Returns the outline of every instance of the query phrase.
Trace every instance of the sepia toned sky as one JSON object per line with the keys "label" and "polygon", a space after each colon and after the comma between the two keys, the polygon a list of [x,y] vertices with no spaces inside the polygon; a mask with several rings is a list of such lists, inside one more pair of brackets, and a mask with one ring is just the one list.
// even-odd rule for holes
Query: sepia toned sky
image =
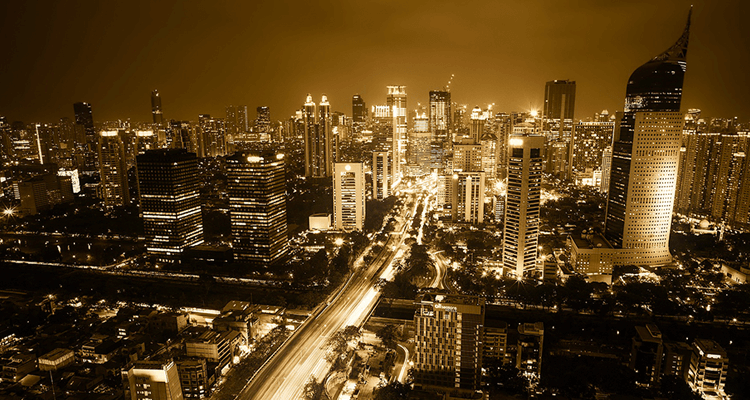
{"label": "sepia toned sky", "polygon": [[325,92],[334,110],[351,114],[351,95],[360,93],[369,106],[385,103],[386,85],[407,85],[409,109],[428,100],[428,90],[442,88],[453,73],[452,99],[470,106],[494,103],[497,111],[527,110],[542,107],[544,82],[555,79],[577,80],[576,117],[581,119],[603,109],[622,110],[627,79],[633,70],[671,45],[682,32],[691,3],[694,7],[682,110],[701,108],[705,116],[750,118],[750,33],[746,26],[750,5],[748,1],[665,0],[655,1],[406,1],[402,0],[348,1],[70,1],[5,1],[0,16],[0,115],[26,122],[45,122],[73,116],[72,103],[79,101],[91,102],[96,121],[131,118],[135,121],[150,121],[150,91],[157,88],[162,96],[165,119],[195,119],[200,112],[223,117],[225,105],[247,104],[254,119],[256,106],[270,106],[272,119],[285,119],[304,103],[306,93],[312,93],[316,103]]}

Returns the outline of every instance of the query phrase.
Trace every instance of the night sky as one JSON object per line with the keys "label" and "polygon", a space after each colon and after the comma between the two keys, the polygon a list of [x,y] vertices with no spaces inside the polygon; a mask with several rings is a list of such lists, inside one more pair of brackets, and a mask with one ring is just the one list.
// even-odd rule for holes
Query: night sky
{"label": "night sky", "polygon": [[13,120],[50,122],[73,114],[72,103],[79,101],[91,102],[96,121],[130,118],[136,121],[150,121],[150,91],[157,88],[162,96],[165,119],[196,119],[200,112],[223,117],[225,105],[247,104],[253,119],[257,105],[270,105],[273,120],[288,118],[303,102],[308,91],[318,102],[322,93],[327,94],[333,109],[351,114],[351,95],[360,93],[369,106],[385,103],[386,85],[406,84],[410,109],[428,100],[428,90],[444,87],[451,74],[456,74],[451,89],[454,101],[472,106],[494,103],[496,111],[527,110],[541,108],[545,81],[556,79],[577,80],[576,118],[584,118],[604,109],[622,110],[627,79],[633,70],[671,45],[682,33],[690,4],[695,4],[682,109],[701,108],[705,116],[750,118],[750,33],[747,27],[749,1],[520,1],[516,2],[388,1],[190,1],[186,2],[86,1],[4,1],[0,13],[0,114]]}

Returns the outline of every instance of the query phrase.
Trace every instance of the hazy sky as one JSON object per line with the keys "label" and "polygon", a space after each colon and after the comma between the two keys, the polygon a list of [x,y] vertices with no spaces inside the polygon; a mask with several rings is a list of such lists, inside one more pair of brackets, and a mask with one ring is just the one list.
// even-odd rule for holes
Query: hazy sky
{"label": "hazy sky", "polygon": [[453,73],[452,99],[470,106],[494,103],[497,111],[527,110],[541,107],[545,81],[556,79],[577,80],[576,117],[581,119],[605,108],[611,112],[622,109],[627,78],[634,69],[670,46],[681,35],[691,2],[694,8],[682,109],[701,108],[705,116],[738,117],[750,121],[750,32],[747,27],[750,1],[517,1],[458,2],[454,1],[181,1],[4,1],[0,16],[0,113],[10,120],[51,121],[73,114],[72,103],[79,101],[91,102],[95,121],[130,118],[136,121],[150,121],[150,91],[156,88],[162,94],[165,119],[196,119],[200,112],[223,117],[226,105],[246,104],[252,111],[248,117],[255,118],[255,106],[270,105],[273,120],[286,118],[301,106],[308,92],[318,101],[325,92],[334,109],[351,115],[351,95],[360,93],[369,106],[385,103],[386,85],[407,85],[409,109],[428,100],[428,90],[442,88]]}

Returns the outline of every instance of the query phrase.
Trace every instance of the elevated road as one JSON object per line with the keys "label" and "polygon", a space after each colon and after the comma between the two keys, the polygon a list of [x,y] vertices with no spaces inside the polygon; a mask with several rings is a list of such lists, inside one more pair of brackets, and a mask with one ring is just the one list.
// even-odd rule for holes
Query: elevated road
{"label": "elevated road", "polygon": [[302,399],[305,384],[313,377],[320,382],[329,368],[325,359],[325,346],[329,338],[344,327],[351,325],[360,326],[375,306],[380,296],[375,284],[381,276],[390,274],[391,262],[404,245],[405,234],[410,221],[404,217],[411,211],[412,216],[415,211],[417,202],[412,207],[405,207],[400,227],[395,233],[390,235],[382,250],[369,265],[364,265],[361,259],[357,260],[354,265],[355,271],[339,292],[329,300],[326,306],[321,308],[311,316],[277,352],[272,356],[250,380],[237,398],[241,399],[286,400]]}

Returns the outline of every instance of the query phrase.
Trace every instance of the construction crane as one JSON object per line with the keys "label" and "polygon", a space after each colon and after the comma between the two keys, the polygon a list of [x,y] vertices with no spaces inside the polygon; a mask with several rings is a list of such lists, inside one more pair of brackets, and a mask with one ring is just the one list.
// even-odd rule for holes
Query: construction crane
{"label": "construction crane", "polygon": [[448,91],[450,91],[450,86],[455,75],[453,74],[451,74],[451,76],[449,80],[448,79],[448,83],[445,87],[445,90]]}

